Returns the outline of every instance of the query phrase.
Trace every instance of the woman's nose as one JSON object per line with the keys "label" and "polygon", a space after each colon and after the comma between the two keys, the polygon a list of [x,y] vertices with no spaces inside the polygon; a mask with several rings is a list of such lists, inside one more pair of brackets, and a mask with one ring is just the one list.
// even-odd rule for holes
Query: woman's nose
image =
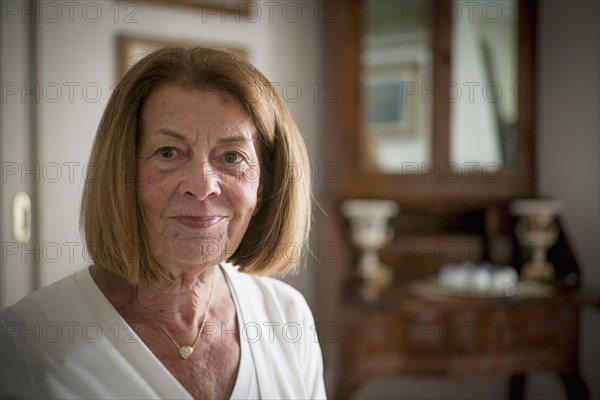
{"label": "woman's nose", "polygon": [[178,188],[179,194],[186,196],[193,196],[199,200],[203,200],[212,195],[219,196],[221,192],[220,181],[220,174],[218,170],[209,163],[205,162],[200,163],[195,163],[186,168],[185,169]]}

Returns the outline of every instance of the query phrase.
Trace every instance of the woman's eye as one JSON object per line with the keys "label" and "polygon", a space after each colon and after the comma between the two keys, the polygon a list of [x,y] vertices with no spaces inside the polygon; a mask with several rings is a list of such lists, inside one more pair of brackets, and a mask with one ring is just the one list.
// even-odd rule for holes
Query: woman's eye
{"label": "woman's eye", "polygon": [[233,164],[241,161],[241,157],[238,153],[234,152],[229,152],[224,155],[225,162]]}
{"label": "woman's eye", "polygon": [[163,158],[168,159],[172,158],[176,155],[176,151],[174,148],[170,147],[163,147],[158,150],[158,154]]}

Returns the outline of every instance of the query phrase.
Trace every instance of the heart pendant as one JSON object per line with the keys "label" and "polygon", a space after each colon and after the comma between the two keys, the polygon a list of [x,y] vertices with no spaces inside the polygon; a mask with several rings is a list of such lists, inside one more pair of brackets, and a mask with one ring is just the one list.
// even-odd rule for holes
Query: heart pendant
{"label": "heart pendant", "polygon": [[187,360],[192,353],[193,353],[194,349],[192,346],[186,345],[181,345],[183,346],[179,346],[179,354],[180,354],[182,358]]}

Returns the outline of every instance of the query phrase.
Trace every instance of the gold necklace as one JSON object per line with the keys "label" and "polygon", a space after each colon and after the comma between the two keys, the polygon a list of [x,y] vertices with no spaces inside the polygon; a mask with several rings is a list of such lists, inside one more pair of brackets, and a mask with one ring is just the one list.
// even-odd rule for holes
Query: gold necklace
{"label": "gold necklace", "polygon": [[[214,289],[214,277],[211,284],[211,288],[207,305],[202,322],[194,343],[191,345],[179,345],[165,327],[161,324],[150,314],[149,314],[151,318],[155,323],[161,327],[161,328],[177,347],[179,354],[185,361],[191,356],[204,329],[208,314],[209,314],[213,295]],[[146,307],[140,302],[144,308],[148,308]]]}

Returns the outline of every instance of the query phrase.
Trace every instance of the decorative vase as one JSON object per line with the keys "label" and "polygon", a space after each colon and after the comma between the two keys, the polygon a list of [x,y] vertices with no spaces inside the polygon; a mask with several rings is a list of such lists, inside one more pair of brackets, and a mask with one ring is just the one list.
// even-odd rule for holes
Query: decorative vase
{"label": "decorative vase", "polygon": [[560,201],[551,199],[518,199],[511,203],[510,207],[511,213],[519,218],[515,228],[516,235],[520,245],[529,250],[532,258],[527,262],[523,264],[521,271],[521,278],[524,280],[539,280],[549,282],[553,281],[555,276],[554,267],[551,263],[547,261],[547,251],[555,244],[558,237],[559,229],[556,223],[556,215],[560,212],[562,205]]}
{"label": "decorative vase", "polygon": [[363,281],[362,295],[368,300],[376,298],[380,291],[390,284],[392,280],[392,273],[391,268],[380,263],[379,250],[387,244],[391,238],[393,233],[389,224],[390,218],[394,217],[399,211],[399,206],[395,201],[387,200],[355,199],[351,199],[343,202],[340,210],[350,223],[351,239],[353,243],[361,252],[360,260],[358,266],[359,275]]}

